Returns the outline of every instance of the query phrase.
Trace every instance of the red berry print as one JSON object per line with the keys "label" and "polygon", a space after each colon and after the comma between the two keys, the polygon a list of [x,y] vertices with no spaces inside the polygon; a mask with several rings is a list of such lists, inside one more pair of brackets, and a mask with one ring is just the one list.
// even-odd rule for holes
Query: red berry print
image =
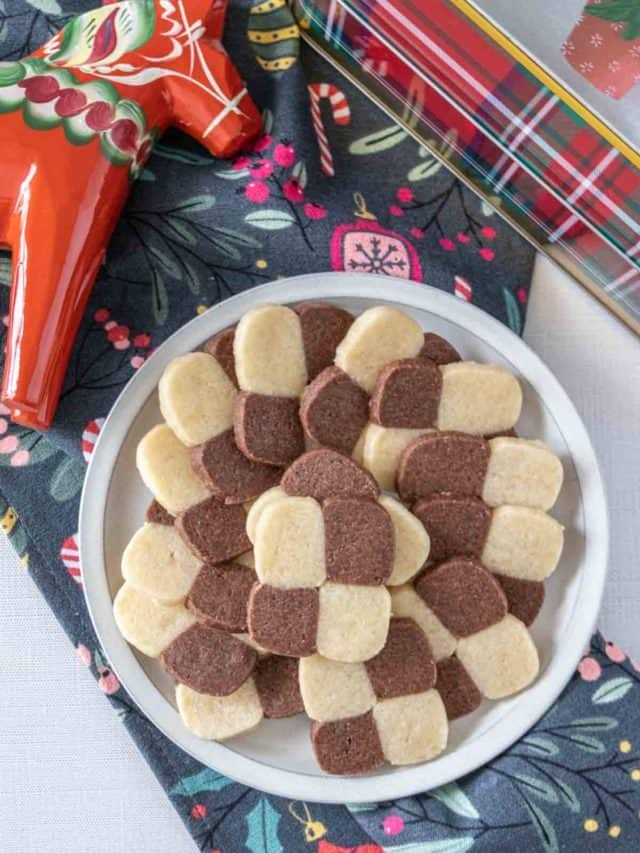
{"label": "red berry print", "polygon": [[252,177],[261,180],[268,178],[273,173],[273,165],[269,160],[261,159],[256,161],[251,165],[249,167],[249,171]]}
{"label": "red berry print", "polygon": [[462,232],[458,232],[456,236],[457,241],[462,244],[466,244],[470,242],[470,237],[466,234]]}
{"label": "red berry print", "polygon": [[413,200],[413,193],[411,189],[407,187],[402,187],[397,190],[396,195],[397,200],[401,203],[408,204]]}
{"label": "red berry print", "polygon": [[274,150],[273,155],[275,163],[284,168],[289,168],[293,166],[296,158],[296,154],[294,146],[286,140],[284,140],[277,144]]}
{"label": "red berry print", "polygon": [[456,247],[454,242],[450,238],[444,237],[439,239],[439,243],[442,249],[446,251],[455,251]]}
{"label": "red berry print", "polygon": [[260,203],[264,202],[269,198],[270,192],[268,185],[262,181],[258,180],[255,180],[248,183],[245,188],[244,194],[247,199],[255,203]]}
{"label": "red berry print", "polygon": [[489,248],[483,248],[479,250],[479,254],[485,261],[489,262],[493,260],[495,256],[495,252]]}
{"label": "red berry print", "polygon": [[108,308],[104,307],[97,310],[94,314],[94,320],[99,323],[104,323],[109,320],[110,312]]}
{"label": "red berry print", "polygon": [[130,333],[130,329],[123,325],[115,324],[109,328],[107,334],[108,340],[113,343],[128,340]]}
{"label": "red berry print", "polygon": [[267,149],[271,146],[272,142],[272,138],[270,134],[265,134],[258,138],[253,145],[253,151],[257,152],[261,152]]}
{"label": "red berry print", "polygon": [[232,166],[233,170],[241,171],[246,169],[250,166],[251,161],[249,157],[245,155],[238,157],[233,161]]}
{"label": "red berry print", "polygon": [[495,229],[489,226],[484,226],[481,230],[482,236],[488,239],[493,239],[496,235]]}
{"label": "red berry print", "polygon": [[404,216],[404,210],[397,205],[392,205],[388,208],[391,215],[396,217],[400,217]]}
{"label": "red berry print", "polygon": [[134,337],[133,341],[133,345],[137,348],[146,348],[150,346],[151,342],[151,337],[146,333],[140,333]]}
{"label": "red berry print", "polygon": [[207,813],[207,809],[205,805],[200,803],[196,803],[191,810],[191,814],[193,818],[197,820],[201,820],[205,818]]}
{"label": "red berry print", "polygon": [[516,292],[517,299],[520,303],[525,304],[528,297],[526,289],[522,288],[518,288]]}
{"label": "red berry print", "polygon": [[100,676],[98,682],[100,688],[106,695],[111,695],[115,693],[120,689],[120,685],[118,679],[112,671],[105,667],[101,667],[97,670]]}
{"label": "red berry print", "polygon": [[601,668],[599,663],[592,657],[585,657],[580,663],[578,667],[578,671],[582,679],[586,681],[595,681],[601,676]]}
{"label": "red berry print", "polygon": [[404,822],[403,818],[397,815],[390,815],[384,819],[382,826],[383,830],[387,835],[392,836],[399,834],[404,828]]}
{"label": "red berry print", "polygon": [[327,209],[322,205],[309,202],[304,205],[304,212],[307,217],[312,220],[317,220],[324,219],[327,215]]}
{"label": "red berry print", "polygon": [[291,178],[284,184],[283,193],[286,199],[294,204],[301,203],[304,199],[304,192],[297,178]]}
{"label": "red berry print", "polygon": [[421,229],[417,227],[412,227],[410,230],[411,235],[416,238],[419,239],[423,239],[425,236],[425,232]]}

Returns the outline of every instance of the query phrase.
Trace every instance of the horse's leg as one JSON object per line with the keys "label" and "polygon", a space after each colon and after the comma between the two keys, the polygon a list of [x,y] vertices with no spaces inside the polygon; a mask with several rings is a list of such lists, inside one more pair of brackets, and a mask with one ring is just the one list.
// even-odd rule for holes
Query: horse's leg
{"label": "horse's leg", "polygon": [[113,168],[102,158],[96,145],[90,159],[86,148],[82,156],[68,160],[39,151],[37,163],[31,164],[21,187],[17,204],[9,225],[8,235],[13,251],[12,264],[13,270],[10,315],[2,398],[10,408],[13,419],[33,428],[48,428],[53,417],[76,333],[94,280],[102,260],[122,203],[117,196],[127,171]]}

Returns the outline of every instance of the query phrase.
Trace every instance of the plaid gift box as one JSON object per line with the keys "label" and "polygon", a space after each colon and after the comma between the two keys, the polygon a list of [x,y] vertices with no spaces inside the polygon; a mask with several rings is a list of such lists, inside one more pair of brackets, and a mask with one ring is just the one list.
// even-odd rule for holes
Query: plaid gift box
{"label": "plaid gift box", "polygon": [[[640,153],[512,41],[468,0],[294,0],[302,31],[315,47],[330,57],[373,98],[493,205],[538,247],[560,263],[638,332],[640,327]],[[583,15],[562,45],[567,61],[595,77],[590,81],[608,95],[619,98],[640,75],[640,36],[620,44],[628,60],[625,65],[609,58],[600,70],[590,61],[578,63],[575,53],[576,43],[584,50],[585,35],[576,32],[584,20],[591,28],[589,38],[594,50],[606,39],[610,57],[611,39],[620,39],[624,23]],[[592,29],[592,20],[600,21],[604,36]]]}

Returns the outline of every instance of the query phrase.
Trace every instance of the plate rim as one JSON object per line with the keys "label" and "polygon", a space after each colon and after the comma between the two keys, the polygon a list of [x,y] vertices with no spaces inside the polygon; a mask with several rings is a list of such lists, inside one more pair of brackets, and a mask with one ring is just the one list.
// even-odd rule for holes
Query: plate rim
{"label": "plate rim", "polygon": [[[105,420],[89,462],[80,503],[78,537],[84,596],[97,637],[118,679],[144,716],[174,743],[198,761],[236,781],[274,795],[322,803],[357,804],[409,796],[451,782],[489,762],[525,734],[551,706],[570,679],[596,624],[607,574],[609,527],[606,497],[598,461],[586,428],[567,393],[540,357],[518,336],[492,315],[441,290],[422,283],[361,273],[319,272],[272,281],[227,298],[185,324],[169,336],[123,388]],[[520,374],[535,387],[545,381],[544,403],[556,418],[560,408],[563,435],[571,434],[570,454],[580,487],[585,529],[585,560],[589,559],[587,586],[583,569],[563,647],[567,652],[558,649],[540,678],[515,698],[498,731],[493,726],[460,749],[425,763],[396,768],[395,772],[382,776],[336,777],[307,774],[266,765],[220,743],[204,741],[190,734],[179,720],[175,726],[177,712],[153,684],[116,627],[107,580],[104,544],[104,521],[112,474],[119,451],[138,412],[155,390],[160,375],[167,362],[233,322],[250,307],[261,302],[286,303],[309,300],[328,300],[341,297],[364,298],[426,311],[456,323],[482,339],[490,341],[506,357],[514,361]],[[193,346],[180,344],[191,337],[199,339]],[[305,293],[305,285],[313,282],[312,292]],[[527,372],[543,377],[533,382]],[[202,757],[204,748],[214,757]]]}

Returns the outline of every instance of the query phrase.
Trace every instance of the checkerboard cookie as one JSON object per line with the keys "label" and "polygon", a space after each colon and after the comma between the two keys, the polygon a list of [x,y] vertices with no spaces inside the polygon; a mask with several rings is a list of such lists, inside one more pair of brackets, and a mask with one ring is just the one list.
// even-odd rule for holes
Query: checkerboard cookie
{"label": "checkerboard cookie", "polygon": [[482,498],[490,507],[511,504],[546,510],[553,507],[562,484],[563,472],[559,459],[541,442],[509,437],[499,437],[488,440],[462,432],[444,431],[422,435],[409,442],[400,455],[397,473],[397,487],[402,500],[412,502],[437,492],[449,492],[458,496],[464,495]]}
{"label": "checkerboard cookie", "polygon": [[437,493],[421,499],[414,505],[413,512],[422,522],[431,540],[431,559],[437,562],[459,555],[478,557],[485,566],[498,574],[529,581],[541,581],[552,573],[556,567],[562,550],[564,535],[562,525],[541,510],[518,506],[502,506],[492,509],[479,499],[470,497],[460,497],[447,493]]}
{"label": "checkerboard cookie", "polygon": [[322,770],[339,774],[369,772],[386,762],[400,765],[430,760],[446,746],[449,722],[476,710],[483,700],[510,696],[532,683],[540,663],[528,629],[544,603],[544,579],[556,568],[563,544],[563,528],[547,514],[562,487],[562,463],[544,444],[514,436],[523,396],[517,380],[502,368],[465,361],[451,344],[392,306],[377,306],[356,317],[336,306],[310,301],[293,306],[261,305],[248,312],[236,325],[211,337],[198,352],[172,360],[158,386],[163,422],[140,442],[136,464],[153,497],[145,522],[123,553],[123,584],[114,601],[114,617],[124,637],[144,654],[157,658],[177,683],[176,702],[186,728],[198,737],[220,740],[248,731],[265,717],[282,718],[305,711],[311,718],[311,743]]}
{"label": "checkerboard cookie", "polygon": [[410,619],[393,619],[390,625],[386,643],[377,655],[365,663],[338,663],[317,655],[300,661],[300,689],[306,713],[312,718],[311,741],[320,767],[327,772],[344,775],[372,771],[386,762],[398,765],[416,763],[433,757],[445,748],[448,728],[445,707],[435,688],[437,675],[436,665],[428,642],[419,627]]}

